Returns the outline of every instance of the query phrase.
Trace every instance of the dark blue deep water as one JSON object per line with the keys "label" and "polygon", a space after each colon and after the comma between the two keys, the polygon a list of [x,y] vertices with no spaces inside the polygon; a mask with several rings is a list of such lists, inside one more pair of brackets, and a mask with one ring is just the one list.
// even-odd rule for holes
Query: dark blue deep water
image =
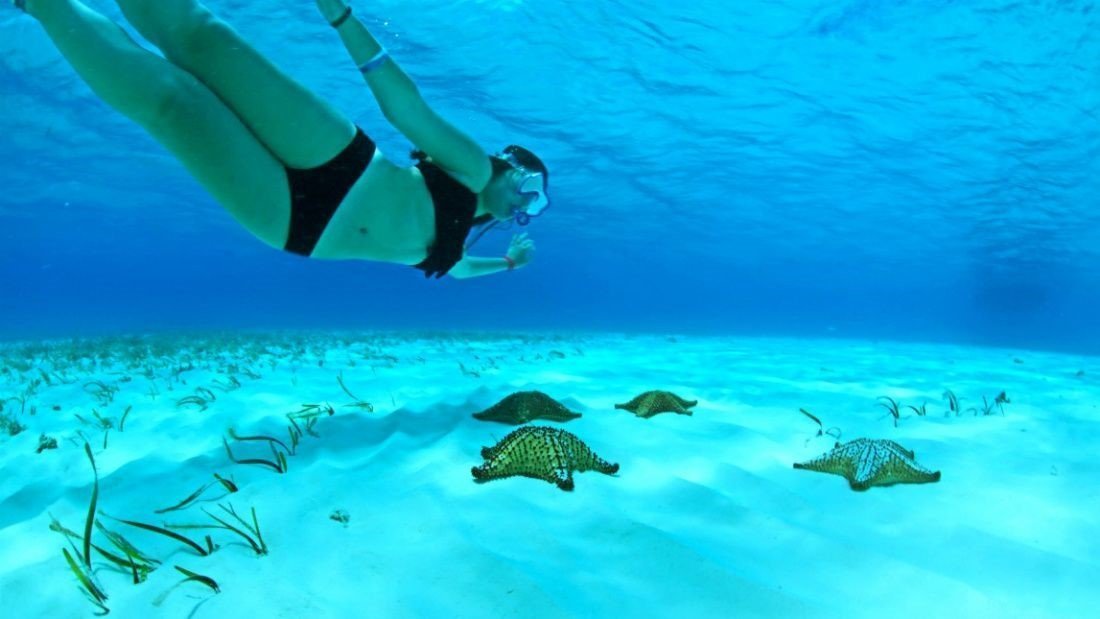
{"label": "dark blue deep water", "polygon": [[[514,141],[537,151],[552,169],[554,208],[528,228],[538,247],[534,263],[525,270],[473,280],[426,280],[412,268],[376,263],[308,261],[267,248],[235,223],[167,153],[133,124],[97,100],[57,53],[38,25],[3,1],[0,16],[0,332],[3,339],[173,329],[304,327],[635,330],[930,340],[1100,353],[1100,9],[1088,1],[801,0],[781,2],[384,0],[355,6],[436,109],[491,151]],[[290,74],[326,97],[371,133],[390,157],[402,160],[410,145],[382,119],[370,93],[310,1],[214,0],[205,3]],[[510,233],[493,231],[478,245],[479,252],[504,253]],[[114,2],[95,0],[88,5],[121,20]]]}

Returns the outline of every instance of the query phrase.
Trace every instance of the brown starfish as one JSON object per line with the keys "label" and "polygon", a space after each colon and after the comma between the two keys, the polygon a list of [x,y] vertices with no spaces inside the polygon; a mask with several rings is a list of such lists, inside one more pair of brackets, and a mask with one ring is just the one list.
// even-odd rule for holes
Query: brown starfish
{"label": "brown starfish", "polygon": [[544,393],[537,391],[525,391],[511,394],[487,409],[472,415],[479,420],[490,421],[514,425],[521,425],[537,419],[566,422],[582,415],[569,410],[563,405]]}
{"label": "brown starfish", "polygon": [[842,444],[837,442],[833,450],[807,463],[795,463],[793,468],[810,470],[845,476],[853,490],[866,490],[873,485],[886,486],[898,483],[924,483],[940,481],[941,473],[927,470],[915,462],[915,453],[892,441],[861,438]]}
{"label": "brown starfish", "polygon": [[493,447],[484,447],[480,453],[486,462],[470,470],[477,482],[482,482],[516,475],[541,479],[554,483],[563,490],[569,491],[574,488],[573,473],[594,470],[607,474],[615,474],[619,469],[619,465],[607,462],[599,457],[576,436],[558,428],[534,426],[526,426],[514,430]]}
{"label": "brown starfish", "polygon": [[641,394],[624,404],[615,404],[615,409],[626,409],[640,417],[647,418],[663,412],[674,412],[680,414],[691,415],[692,411],[688,409],[697,404],[697,400],[686,400],[671,392],[666,391],[652,390]]}

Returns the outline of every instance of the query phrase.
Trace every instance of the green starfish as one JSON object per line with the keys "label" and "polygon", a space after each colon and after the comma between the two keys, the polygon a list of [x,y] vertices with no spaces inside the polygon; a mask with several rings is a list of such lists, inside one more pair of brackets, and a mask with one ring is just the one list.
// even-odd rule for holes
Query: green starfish
{"label": "green starfish", "polygon": [[795,463],[793,468],[836,474],[845,477],[853,490],[863,491],[872,486],[886,486],[898,483],[924,483],[940,481],[941,473],[927,470],[915,462],[913,452],[890,440],[874,440],[862,438],[843,444],[837,442],[833,450],[813,460],[803,463]]}
{"label": "green starfish", "polygon": [[602,460],[576,436],[558,428],[534,426],[524,426],[513,431],[492,447],[484,447],[480,453],[486,462],[471,471],[476,481],[481,482],[512,476],[523,476],[546,480],[567,491],[574,489],[573,473],[594,470],[607,474],[615,474],[619,469],[619,465]]}
{"label": "green starfish", "polygon": [[626,409],[643,418],[648,418],[663,412],[674,412],[680,414],[691,415],[692,411],[688,409],[697,404],[697,400],[686,400],[671,392],[666,391],[652,390],[641,394],[624,404],[615,404],[615,409]]}
{"label": "green starfish", "polygon": [[566,422],[582,415],[569,410],[563,405],[544,393],[537,391],[526,391],[511,394],[489,408],[473,415],[476,419],[515,425],[521,425],[537,419]]}

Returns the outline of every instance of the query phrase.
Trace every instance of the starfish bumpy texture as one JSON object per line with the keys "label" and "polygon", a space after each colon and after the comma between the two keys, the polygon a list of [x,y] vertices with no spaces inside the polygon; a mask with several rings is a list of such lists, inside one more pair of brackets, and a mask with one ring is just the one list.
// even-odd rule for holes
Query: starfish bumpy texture
{"label": "starfish bumpy texture", "polygon": [[915,462],[913,452],[890,440],[874,440],[862,438],[842,444],[838,442],[833,450],[813,460],[803,463],[795,463],[793,468],[810,470],[840,475],[846,478],[853,490],[866,490],[872,486],[886,486],[898,483],[924,483],[940,481],[941,473],[927,470]]}
{"label": "starfish bumpy texture", "polygon": [[511,394],[489,408],[473,415],[477,420],[492,421],[514,425],[521,425],[537,419],[543,419],[553,421],[569,421],[582,415],[571,411],[563,405],[544,393],[537,391],[526,391]]}
{"label": "starfish bumpy texture", "polygon": [[564,430],[548,427],[526,426],[515,430],[506,436],[496,446],[483,448],[481,454],[486,463],[472,469],[473,477],[480,482],[518,475],[540,479],[556,484],[560,489],[569,491],[574,488],[573,473],[594,470],[607,474],[615,474],[619,469],[619,465],[607,462],[599,457],[576,436]]}
{"label": "starfish bumpy texture", "polygon": [[647,418],[663,412],[674,412],[680,414],[691,415],[693,411],[689,409],[697,404],[697,400],[686,400],[671,392],[654,390],[642,393],[625,404],[616,404],[615,409],[627,409],[640,417]]}

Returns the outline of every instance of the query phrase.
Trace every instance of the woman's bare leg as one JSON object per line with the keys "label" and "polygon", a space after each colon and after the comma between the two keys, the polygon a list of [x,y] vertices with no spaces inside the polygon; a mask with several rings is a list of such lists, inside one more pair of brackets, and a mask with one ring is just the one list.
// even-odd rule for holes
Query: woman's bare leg
{"label": "woman's bare leg", "polygon": [[231,26],[216,17],[196,0],[117,0],[124,15],[140,34],[161,49],[167,59],[197,77],[225,102],[276,156],[290,167],[305,168],[318,166],[331,159],[350,143],[355,133],[354,124],[337,110],[281,71],[244,40]]}
{"label": "woman's bare leg", "polygon": [[270,245],[281,247],[285,241],[289,220],[289,195],[286,174],[281,164],[219,98],[192,75],[138,45],[120,27],[76,0],[26,0],[26,11],[40,22],[55,45],[76,71],[103,101],[140,125],[173,154],[196,179],[251,232]]}

